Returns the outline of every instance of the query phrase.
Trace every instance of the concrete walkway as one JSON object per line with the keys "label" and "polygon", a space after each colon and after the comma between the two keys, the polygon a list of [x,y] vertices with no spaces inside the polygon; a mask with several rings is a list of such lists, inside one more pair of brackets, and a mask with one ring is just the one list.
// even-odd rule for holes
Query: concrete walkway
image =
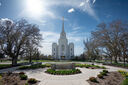
{"label": "concrete walkway", "polygon": [[[99,73],[99,72],[103,70],[104,69],[91,69],[83,68],[79,68],[82,72],[81,74],[69,75],[62,75],[64,76],[58,75],[52,75],[45,73],[45,71],[47,68],[42,69],[28,70],[15,70],[19,67],[14,67],[12,68],[4,69],[0,70],[0,73],[11,71],[16,72],[25,72],[28,76],[30,78],[34,78],[40,81],[39,84],[40,85],[89,85],[89,83],[85,80],[88,80],[90,76],[91,77],[96,77]],[[128,71],[128,69],[120,68],[119,67],[106,66],[104,66],[108,68],[106,69],[110,71],[114,71],[123,70]],[[103,64],[99,64],[97,65],[101,65]]]}
{"label": "concrete walkway", "polygon": [[[43,69],[29,70],[26,70],[28,71],[24,70],[30,79],[31,78],[35,78],[40,81],[39,85],[89,85],[89,84],[86,80],[90,79],[88,78],[91,77],[95,77],[104,69],[91,69],[83,68],[79,68],[82,72],[81,74],[69,75],[63,75],[65,76],[57,75],[51,75],[44,72],[47,68]],[[128,71],[128,69],[118,68],[117,67],[105,66],[109,69],[106,70],[113,71],[124,70]],[[17,71],[15,72],[19,72],[21,71]]]}

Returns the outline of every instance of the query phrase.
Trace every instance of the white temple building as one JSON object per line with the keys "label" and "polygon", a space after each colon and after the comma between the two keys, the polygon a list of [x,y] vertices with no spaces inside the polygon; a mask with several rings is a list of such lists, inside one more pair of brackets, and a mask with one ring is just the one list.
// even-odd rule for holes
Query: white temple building
{"label": "white temple building", "polygon": [[58,41],[58,46],[57,43],[52,43],[52,55],[54,58],[55,59],[64,60],[68,60],[73,58],[74,56],[74,43],[69,43],[68,45],[68,39],[66,38],[66,34],[64,30],[64,19],[63,17],[62,28],[62,32],[60,33],[60,37]]}

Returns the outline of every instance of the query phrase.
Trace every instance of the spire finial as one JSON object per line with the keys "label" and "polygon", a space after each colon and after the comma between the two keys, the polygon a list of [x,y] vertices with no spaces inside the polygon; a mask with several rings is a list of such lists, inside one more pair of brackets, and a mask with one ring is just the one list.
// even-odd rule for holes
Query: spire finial
{"label": "spire finial", "polygon": [[62,32],[64,32],[64,15],[62,18]]}

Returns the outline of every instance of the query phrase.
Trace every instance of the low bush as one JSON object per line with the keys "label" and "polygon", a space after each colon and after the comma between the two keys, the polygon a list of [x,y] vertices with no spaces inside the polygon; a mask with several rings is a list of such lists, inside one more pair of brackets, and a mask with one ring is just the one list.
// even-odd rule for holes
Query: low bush
{"label": "low bush", "polygon": [[33,83],[37,83],[37,80],[33,78],[30,78],[28,81],[28,83],[35,84]]}
{"label": "low bush", "polygon": [[106,76],[107,76],[107,73],[105,72],[100,72],[101,75]]}
{"label": "low bush", "polygon": [[24,75],[25,73],[24,72],[20,72],[19,75]]}
{"label": "low bush", "polygon": [[103,70],[103,72],[108,73],[108,70]]}
{"label": "low bush", "polygon": [[27,80],[28,76],[27,78],[27,75],[23,74],[21,76],[20,74],[20,79],[23,80]]}
{"label": "low bush", "polygon": [[68,75],[81,73],[82,72],[78,69],[65,70],[59,70],[55,71],[57,70],[47,69],[48,70],[44,72],[55,75]]}
{"label": "low bush", "polygon": [[98,74],[97,77],[103,79],[103,75],[102,74]]}
{"label": "low bush", "polygon": [[99,68],[106,69],[106,67],[102,66]]}
{"label": "low bush", "polygon": [[88,79],[92,82],[98,82],[96,78],[95,77],[91,77]]}

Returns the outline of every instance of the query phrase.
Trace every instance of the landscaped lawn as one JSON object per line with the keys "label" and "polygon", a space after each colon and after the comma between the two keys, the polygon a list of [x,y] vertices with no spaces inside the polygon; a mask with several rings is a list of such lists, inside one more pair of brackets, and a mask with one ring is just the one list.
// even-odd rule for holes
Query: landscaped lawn
{"label": "landscaped lawn", "polygon": [[11,64],[0,64],[0,69],[5,68],[11,67]]}

